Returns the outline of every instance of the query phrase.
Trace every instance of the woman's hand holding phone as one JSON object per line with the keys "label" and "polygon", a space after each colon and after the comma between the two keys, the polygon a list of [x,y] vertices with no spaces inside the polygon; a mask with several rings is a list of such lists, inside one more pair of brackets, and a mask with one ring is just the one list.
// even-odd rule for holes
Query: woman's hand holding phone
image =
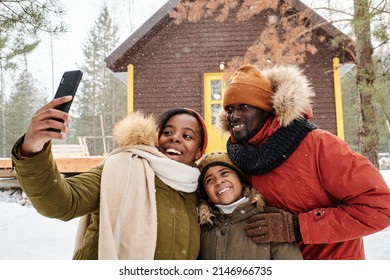
{"label": "woman's hand holding phone", "polygon": [[24,142],[21,147],[20,153],[24,156],[28,156],[41,151],[45,144],[52,139],[63,139],[68,130],[66,124],[72,121],[68,114],[71,105],[79,84],[83,75],[83,71],[77,70],[64,72],[61,79],[53,100],[38,110],[32,119],[25,135]]}
{"label": "woman's hand holding phone", "polygon": [[[52,139],[64,139],[68,129],[66,124],[71,122],[71,118],[67,113],[54,108],[60,105],[71,101],[73,97],[69,95],[55,99],[50,102],[39,109],[32,118],[25,135],[23,144],[22,144],[20,154],[27,157],[35,153],[40,152],[46,143]],[[63,120],[64,122],[57,121],[56,119]]]}

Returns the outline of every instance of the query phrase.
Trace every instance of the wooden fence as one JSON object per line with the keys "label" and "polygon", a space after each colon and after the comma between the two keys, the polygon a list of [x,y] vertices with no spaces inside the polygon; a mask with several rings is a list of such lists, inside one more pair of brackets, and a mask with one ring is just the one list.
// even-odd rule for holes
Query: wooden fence
{"label": "wooden fence", "polygon": [[[80,157],[78,158],[55,158],[56,163],[59,170],[64,176],[72,175],[87,171],[92,168],[100,164],[104,159],[104,157]],[[0,189],[4,190],[16,188],[20,187],[16,179],[16,173],[12,168],[12,164],[11,159],[5,158],[0,158]]]}

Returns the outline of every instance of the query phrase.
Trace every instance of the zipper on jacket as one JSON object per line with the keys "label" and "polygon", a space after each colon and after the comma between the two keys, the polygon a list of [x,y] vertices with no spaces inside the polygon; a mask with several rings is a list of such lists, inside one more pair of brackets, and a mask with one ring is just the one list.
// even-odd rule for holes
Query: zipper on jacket
{"label": "zipper on jacket", "polygon": [[223,215],[224,222],[223,226],[220,230],[220,234],[223,235],[225,235],[227,233],[229,221],[229,216]]}
{"label": "zipper on jacket", "polygon": [[218,253],[217,255],[216,253],[217,259],[226,260],[227,258],[227,254],[226,247],[227,249],[227,244],[228,236],[227,238],[229,221],[229,216],[225,215],[223,215],[223,225],[219,230],[220,237],[217,237],[217,244],[216,249]]}

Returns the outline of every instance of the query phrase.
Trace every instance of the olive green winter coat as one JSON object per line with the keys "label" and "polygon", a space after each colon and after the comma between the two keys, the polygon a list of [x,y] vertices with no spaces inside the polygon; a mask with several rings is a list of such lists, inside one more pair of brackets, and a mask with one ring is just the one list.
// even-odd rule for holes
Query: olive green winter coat
{"label": "olive green winter coat", "polygon": [[225,214],[221,212],[214,206],[209,205],[206,201],[202,201],[199,210],[201,229],[201,248],[200,259],[209,260],[302,260],[302,255],[296,242],[290,243],[284,243],[276,242],[256,244],[251,239],[247,237],[243,227],[247,224],[246,220],[252,216],[263,212],[264,202],[262,196],[258,194],[253,188],[251,192],[247,190],[246,194],[249,194],[249,200],[240,205],[230,214]]}

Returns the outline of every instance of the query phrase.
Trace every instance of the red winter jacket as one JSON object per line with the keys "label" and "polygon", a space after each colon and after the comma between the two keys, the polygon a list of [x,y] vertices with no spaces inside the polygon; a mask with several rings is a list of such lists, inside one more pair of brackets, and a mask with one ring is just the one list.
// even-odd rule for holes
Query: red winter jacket
{"label": "red winter jacket", "polygon": [[250,181],[263,195],[269,205],[281,208],[298,215],[302,240],[299,245],[303,255],[304,259],[365,259],[362,237],[384,229],[390,225],[390,191],[378,170],[364,157],[354,152],[341,140],[329,132],[319,129],[315,129],[309,133],[298,147],[284,163],[270,172],[261,175],[251,176]]}

